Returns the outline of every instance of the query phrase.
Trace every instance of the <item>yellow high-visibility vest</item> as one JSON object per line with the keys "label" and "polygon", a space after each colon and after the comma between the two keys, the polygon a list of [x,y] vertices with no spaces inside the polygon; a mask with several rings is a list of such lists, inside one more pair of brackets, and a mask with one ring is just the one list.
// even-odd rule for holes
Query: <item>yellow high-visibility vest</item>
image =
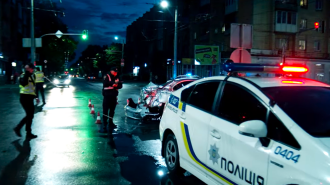
{"label": "yellow high-visibility vest", "polygon": [[35,73],[36,77],[36,83],[40,83],[44,82],[44,73],[39,71],[38,71]]}
{"label": "yellow high-visibility vest", "polygon": [[[32,75],[30,78],[29,76],[28,82],[29,83],[25,86],[20,85],[19,88],[20,86],[20,94],[27,94],[36,95],[35,90],[35,80]],[[24,72],[21,76],[22,79],[24,75]]]}

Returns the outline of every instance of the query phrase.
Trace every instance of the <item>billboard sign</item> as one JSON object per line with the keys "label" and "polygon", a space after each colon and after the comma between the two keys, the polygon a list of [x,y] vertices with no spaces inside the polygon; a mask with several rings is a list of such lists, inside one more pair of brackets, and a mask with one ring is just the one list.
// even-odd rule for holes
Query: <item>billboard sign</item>
{"label": "billboard sign", "polygon": [[218,46],[202,45],[195,45],[195,65],[214,65],[219,64],[219,48]]}

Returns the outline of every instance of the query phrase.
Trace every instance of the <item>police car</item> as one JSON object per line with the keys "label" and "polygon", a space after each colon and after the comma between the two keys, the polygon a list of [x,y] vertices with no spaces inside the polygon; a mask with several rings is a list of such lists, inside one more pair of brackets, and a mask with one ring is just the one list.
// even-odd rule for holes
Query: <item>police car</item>
{"label": "police car", "polygon": [[[159,129],[162,143],[162,153],[168,169],[172,173],[182,174],[183,170],[188,171],[208,184],[273,185],[285,185],[330,184],[330,89],[329,85],[313,80],[296,76],[309,70],[302,66],[285,66],[249,64],[236,64],[230,63],[225,65],[226,71],[230,72],[228,76],[211,77],[198,80],[175,92],[170,96],[162,117]],[[265,74],[254,72],[266,72],[275,72],[275,74],[266,74],[272,77],[263,77]],[[253,72],[253,75],[245,74],[242,78],[242,71]],[[278,75],[279,71],[283,75]]]}

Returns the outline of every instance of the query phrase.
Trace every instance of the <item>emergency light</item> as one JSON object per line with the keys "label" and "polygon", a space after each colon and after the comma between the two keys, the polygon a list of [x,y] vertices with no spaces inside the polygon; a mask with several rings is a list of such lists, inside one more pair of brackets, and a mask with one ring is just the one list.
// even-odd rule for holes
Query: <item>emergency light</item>
{"label": "emergency light", "polygon": [[251,72],[270,73],[290,74],[300,74],[308,72],[308,68],[304,66],[300,66],[282,65],[262,64],[253,64],[237,63],[229,62],[224,64],[224,71],[229,72]]}

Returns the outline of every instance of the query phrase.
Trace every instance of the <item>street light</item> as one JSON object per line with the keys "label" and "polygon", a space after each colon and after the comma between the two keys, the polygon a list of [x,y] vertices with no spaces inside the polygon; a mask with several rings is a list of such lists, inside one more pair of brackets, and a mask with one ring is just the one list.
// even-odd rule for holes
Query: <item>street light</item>
{"label": "street light", "polygon": [[163,1],[162,0],[161,5],[163,8],[167,8],[168,6],[168,2],[167,1]]}
{"label": "street light", "polygon": [[[177,23],[178,23],[177,18],[178,7],[176,5],[175,10],[175,24],[174,41],[174,57],[173,74],[173,78],[176,78],[177,74],[177,32],[178,28]],[[163,0],[160,4],[163,8],[167,8],[169,5],[167,1]]]}
{"label": "street light", "polygon": [[[121,77],[122,75],[122,70],[124,66],[123,63],[124,65],[124,40],[123,38],[122,47],[122,52],[121,65]],[[114,37],[115,40],[119,40],[119,37],[117,36]]]}

